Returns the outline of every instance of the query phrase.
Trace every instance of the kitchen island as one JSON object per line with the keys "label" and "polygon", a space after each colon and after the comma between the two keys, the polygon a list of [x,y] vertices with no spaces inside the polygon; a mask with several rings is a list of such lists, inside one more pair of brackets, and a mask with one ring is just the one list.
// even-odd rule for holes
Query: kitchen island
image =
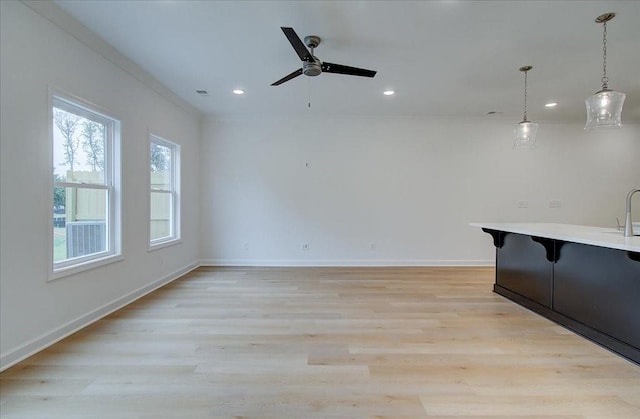
{"label": "kitchen island", "polygon": [[496,249],[496,281],[494,287],[495,292],[533,311],[558,323],[595,342],[633,361],[640,364],[640,236],[626,237],[616,229],[560,224],[534,223],[472,223],[491,235]]}

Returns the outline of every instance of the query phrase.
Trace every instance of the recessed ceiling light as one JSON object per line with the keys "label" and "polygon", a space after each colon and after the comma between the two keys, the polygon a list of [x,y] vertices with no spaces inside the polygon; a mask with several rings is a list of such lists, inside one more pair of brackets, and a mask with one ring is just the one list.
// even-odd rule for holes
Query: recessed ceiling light
{"label": "recessed ceiling light", "polygon": [[234,88],[233,93],[237,95],[241,95],[245,94],[245,91],[241,89],[235,89]]}
{"label": "recessed ceiling light", "polygon": [[549,108],[553,108],[557,106],[559,104],[555,102],[551,102],[544,105],[546,106],[544,107]]}
{"label": "recessed ceiling light", "polygon": [[395,91],[391,90],[387,90],[383,92],[384,95],[389,96],[394,95],[395,93]]}

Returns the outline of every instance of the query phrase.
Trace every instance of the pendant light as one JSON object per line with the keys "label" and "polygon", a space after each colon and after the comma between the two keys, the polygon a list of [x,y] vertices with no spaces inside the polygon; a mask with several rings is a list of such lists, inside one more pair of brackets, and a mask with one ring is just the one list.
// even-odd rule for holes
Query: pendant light
{"label": "pendant light", "polygon": [[524,111],[523,120],[517,124],[514,130],[514,149],[533,148],[536,144],[536,136],[538,128],[538,124],[532,122],[527,119],[527,74],[532,68],[532,66],[525,66],[518,69],[524,73]]}
{"label": "pendant light", "polygon": [[603,24],[603,75],[601,79],[602,83],[601,89],[585,101],[587,112],[587,122],[584,129],[615,127],[621,127],[621,114],[626,95],[620,92],[614,91],[608,88],[608,79],[606,71],[607,45],[606,34],[607,36],[607,22],[611,20],[615,17],[615,13],[606,13],[596,17],[595,22]]}

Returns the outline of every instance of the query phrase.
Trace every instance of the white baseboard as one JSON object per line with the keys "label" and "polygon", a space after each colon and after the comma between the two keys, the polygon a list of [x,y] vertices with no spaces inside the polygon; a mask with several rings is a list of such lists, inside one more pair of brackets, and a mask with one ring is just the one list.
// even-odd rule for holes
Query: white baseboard
{"label": "white baseboard", "polygon": [[496,260],[391,260],[300,260],[290,260],[282,259],[268,260],[246,259],[205,259],[200,261],[201,266],[239,267],[243,266],[252,267],[403,267],[414,266],[418,267],[475,266],[494,266]]}
{"label": "white baseboard", "polygon": [[199,263],[195,262],[184,267],[153,282],[83,315],[26,343],[4,353],[0,354],[0,372],[65,338],[79,330],[114,312],[138,299],[163,286],[191,271],[199,267]]}

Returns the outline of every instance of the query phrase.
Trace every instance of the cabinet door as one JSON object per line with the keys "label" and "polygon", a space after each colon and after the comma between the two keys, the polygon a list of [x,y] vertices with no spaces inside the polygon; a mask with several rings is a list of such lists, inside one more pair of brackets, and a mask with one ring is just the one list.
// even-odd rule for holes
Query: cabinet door
{"label": "cabinet door", "polygon": [[640,262],[631,260],[624,251],[573,243],[567,243],[562,246],[559,259],[555,267],[554,290],[554,310],[583,324],[640,349]]}
{"label": "cabinet door", "polygon": [[541,244],[534,242],[530,236],[510,233],[504,237],[503,247],[497,249],[496,272],[496,284],[547,307],[551,307],[553,264],[546,259],[546,250]]}

